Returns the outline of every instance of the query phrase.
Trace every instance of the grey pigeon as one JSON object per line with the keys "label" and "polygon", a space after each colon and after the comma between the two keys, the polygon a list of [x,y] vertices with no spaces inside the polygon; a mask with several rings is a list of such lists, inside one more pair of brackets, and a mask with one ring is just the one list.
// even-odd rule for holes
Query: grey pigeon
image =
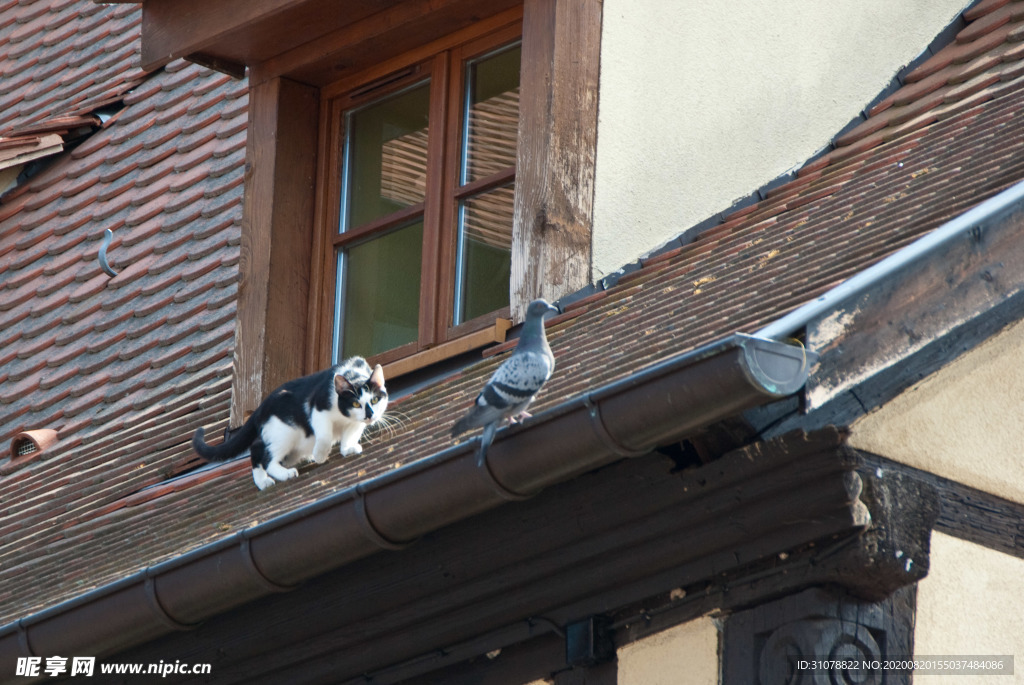
{"label": "grey pigeon", "polygon": [[541,298],[532,302],[527,309],[525,322],[516,348],[509,358],[501,364],[476,398],[473,408],[454,425],[452,432],[453,437],[473,428],[484,426],[481,451],[489,446],[500,423],[506,418],[513,422],[518,418],[529,416],[525,411],[543,385],[550,377],[554,368],[554,358],[545,336],[544,317],[550,312],[558,313],[559,309]]}

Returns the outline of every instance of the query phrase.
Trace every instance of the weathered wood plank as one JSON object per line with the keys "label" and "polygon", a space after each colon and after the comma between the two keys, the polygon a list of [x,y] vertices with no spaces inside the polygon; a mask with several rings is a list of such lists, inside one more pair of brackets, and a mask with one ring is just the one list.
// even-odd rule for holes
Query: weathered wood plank
{"label": "weathered wood plank", "polygon": [[234,360],[235,370],[232,404],[232,425],[239,425],[268,393],[283,382],[306,372],[304,356],[313,229],[317,143],[318,91],[282,78],[253,87],[250,92],[249,126],[241,250],[238,316],[236,327]]}
{"label": "weathered wood plank", "polygon": [[523,52],[516,190],[513,237],[511,300],[514,320],[521,320],[531,299],[543,296],[552,301],[588,285],[591,277],[591,239],[596,151],[598,90],[602,5],[599,0],[527,0],[524,6]]}
{"label": "weathered wood plank", "polygon": [[908,261],[895,267],[886,277],[871,284],[832,311],[808,323],[806,345],[822,355],[804,390],[808,409],[817,409],[878,376],[885,376],[905,360],[935,344],[948,361],[960,351],[941,342],[949,336],[955,341],[960,327],[977,328],[985,315],[1024,293],[1024,242],[1019,239],[1024,223],[1024,203],[1018,203],[984,219],[931,251],[926,257]]}
{"label": "weathered wood plank", "polygon": [[520,0],[407,0],[401,3],[391,2],[377,13],[355,16],[346,24],[264,60],[261,71],[269,77],[282,75],[314,85],[332,85],[326,95],[342,92],[352,87],[344,80],[356,73],[362,80],[374,78],[364,70],[371,69],[371,74],[385,76],[398,68],[392,60],[401,54],[406,62],[408,53],[414,50],[423,60],[464,40],[463,31],[493,30],[521,16]]}
{"label": "weathered wood plank", "polygon": [[872,454],[864,454],[864,459],[870,467],[881,471],[901,474],[927,484],[934,488],[939,495],[940,509],[934,528],[948,534],[1020,558],[1024,558],[1024,505],[985,492],[940,476]]}
{"label": "weathered wood plank", "polygon": [[223,40],[233,32],[250,27],[270,16],[301,4],[305,0],[224,0],[213,3],[202,0],[148,0],[143,4],[142,39],[142,68],[149,69],[161,66],[174,58],[205,50]]}
{"label": "weathered wood plank", "polygon": [[175,58],[198,52],[226,60],[250,66],[334,29],[348,24],[392,5],[398,4],[398,0],[364,0],[340,3],[326,0],[196,0],[147,0],[143,5],[142,43],[142,65],[144,69],[156,68]]}
{"label": "weathered wood plank", "polygon": [[521,685],[543,679],[553,673],[565,668],[565,641],[552,632],[516,645],[503,648],[495,658],[478,658],[403,681],[401,685],[436,685],[456,683],[473,683],[477,685]]}

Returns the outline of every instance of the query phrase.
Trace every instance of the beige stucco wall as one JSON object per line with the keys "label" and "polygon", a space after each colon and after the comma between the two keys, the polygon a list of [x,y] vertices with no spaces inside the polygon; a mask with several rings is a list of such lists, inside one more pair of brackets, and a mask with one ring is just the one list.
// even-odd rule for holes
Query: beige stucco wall
{"label": "beige stucco wall", "polygon": [[1024,560],[936,532],[932,536],[930,573],[918,586],[915,638],[915,656],[1015,655],[1014,676],[1000,675],[948,676],[915,674],[914,683],[997,683],[1024,682],[1024,593],[1020,590],[1024,575]]}
{"label": "beige stucco wall", "polygon": [[663,631],[624,646],[618,650],[618,685],[717,685],[719,681],[719,630],[711,618],[701,618]]}
{"label": "beige stucco wall", "polygon": [[850,441],[851,446],[890,458],[1020,503],[1024,503],[1024,461],[1021,457],[1021,446],[1024,442],[1024,344],[1024,323],[1018,323],[952,362],[853,425]]}
{"label": "beige stucco wall", "polygon": [[812,156],[871,101],[901,68],[919,54],[966,4],[966,0],[775,0],[733,0],[723,3],[670,0],[604,0],[594,218],[593,275],[596,280],[636,259]]}

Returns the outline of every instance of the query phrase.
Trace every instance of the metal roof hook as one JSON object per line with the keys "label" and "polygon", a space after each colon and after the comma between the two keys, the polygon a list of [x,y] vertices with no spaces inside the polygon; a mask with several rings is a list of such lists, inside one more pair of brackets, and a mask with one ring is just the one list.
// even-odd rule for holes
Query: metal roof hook
{"label": "metal roof hook", "polygon": [[112,269],[107,260],[107,250],[114,236],[110,228],[105,229],[104,235],[98,254],[98,260],[103,271],[112,277],[117,277],[117,272]]}

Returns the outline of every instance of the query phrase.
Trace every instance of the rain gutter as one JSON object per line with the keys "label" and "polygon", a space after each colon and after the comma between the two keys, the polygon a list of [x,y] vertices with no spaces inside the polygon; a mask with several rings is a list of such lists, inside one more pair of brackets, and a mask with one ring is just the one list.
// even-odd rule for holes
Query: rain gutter
{"label": "rain gutter", "polygon": [[[13,664],[16,657],[66,655],[106,656],[175,631],[192,629],[213,616],[273,593],[288,591],[300,583],[385,549],[396,550],[414,542],[419,536],[513,500],[528,498],[547,488],[624,457],[641,456],[659,445],[679,440],[705,426],[794,393],[802,387],[817,356],[796,346],[736,333],[720,341],[665,360],[540,413],[525,424],[500,432],[483,460],[478,459],[476,440],[455,446],[267,522],[0,627],[0,664]],[[14,668],[0,671],[0,682],[10,681]]]}
{"label": "rain gutter", "polygon": [[954,218],[889,256],[855,275],[813,300],[755,332],[754,336],[775,340],[785,339],[815,320],[834,311],[844,303],[860,296],[875,285],[886,280],[909,265],[928,259],[932,255],[945,250],[953,243],[969,238],[984,225],[990,223],[1001,215],[1019,210],[1024,197],[1024,182],[1019,182]]}

